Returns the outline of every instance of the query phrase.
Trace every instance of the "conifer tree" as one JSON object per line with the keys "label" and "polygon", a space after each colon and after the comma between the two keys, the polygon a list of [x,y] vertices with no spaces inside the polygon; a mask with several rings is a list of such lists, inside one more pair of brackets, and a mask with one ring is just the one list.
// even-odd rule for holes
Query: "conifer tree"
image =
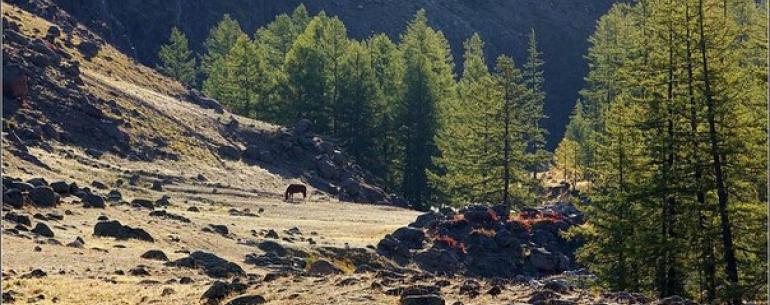
{"label": "conifer tree", "polygon": [[377,123],[374,118],[374,102],[379,100],[379,92],[372,65],[372,59],[365,44],[353,41],[349,44],[343,56],[340,60],[339,67],[338,111],[337,115],[338,123],[336,137],[342,141],[347,150],[356,160],[358,164],[365,168],[377,167],[379,160],[376,156],[377,152],[375,142],[380,136],[375,133]]}
{"label": "conifer tree", "polygon": [[499,188],[492,188],[493,184],[500,181],[492,181],[495,177],[493,171],[494,164],[495,144],[492,134],[496,118],[494,116],[499,108],[499,89],[494,84],[484,59],[483,42],[477,33],[464,42],[464,71],[457,87],[458,94],[457,99],[441,106],[439,111],[441,124],[437,137],[437,145],[441,153],[436,159],[438,169],[429,176],[444,198],[454,204],[460,205],[469,202],[486,202],[493,203],[499,200],[501,193]]}
{"label": "conifer tree", "polygon": [[520,203],[527,201],[523,200],[530,196],[529,189],[513,188],[514,182],[519,185],[526,181],[526,151],[527,143],[526,139],[527,121],[521,118],[530,114],[524,113],[527,109],[521,106],[527,98],[528,90],[522,76],[522,72],[517,68],[512,58],[504,55],[497,58],[496,73],[496,79],[502,93],[502,102],[497,125],[501,127],[497,136],[502,142],[502,157],[499,164],[502,164],[503,194],[502,202],[512,208],[514,199]]}
{"label": "conifer tree", "polygon": [[196,71],[196,62],[188,46],[188,41],[185,35],[178,28],[173,27],[170,33],[169,42],[162,46],[158,54],[161,63],[159,69],[163,73],[187,85],[193,85],[195,81]]}
{"label": "conifer tree", "polygon": [[262,48],[249,39],[247,35],[242,34],[226,54],[218,59],[210,68],[209,76],[204,83],[203,87],[206,92],[239,114],[261,119],[270,119],[275,111],[269,103],[268,96],[274,85],[274,80],[267,66],[266,54]]}
{"label": "conifer tree", "polygon": [[[766,32],[751,30],[767,19],[761,8],[766,5],[744,0],[688,0],[684,1],[641,1],[633,5],[619,4],[600,20],[588,55],[590,70],[583,96],[592,136],[578,144],[595,144],[589,151],[593,161],[590,165],[596,187],[590,193],[592,204],[584,207],[591,222],[574,233],[582,234],[589,243],[578,252],[578,258],[600,276],[603,283],[615,289],[646,289],[662,297],[676,294],[695,297],[704,302],[739,304],[744,297],[757,298],[757,287],[767,282],[758,275],[767,271],[756,259],[766,254],[766,234],[759,224],[767,219],[759,203],[767,200],[765,174],[759,174],[768,163],[761,147],[767,136],[767,122],[757,115],[766,109],[766,93],[766,67],[753,59],[766,52],[766,47],[755,47],[767,41]],[[572,126],[580,126],[579,117],[573,116]],[[573,132],[567,132],[568,138],[577,138]]]}
{"label": "conifer tree", "polygon": [[443,34],[429,27],[425,10],[420,10],[408,25],[405,33],[402,34],[400,48],[403,54],[405,68],[404,77],[403,110],[398,117],[403,127],[400,131],[403,136],[404,156],[402,163],[403,178],[401,184],[401,191],[405,198],[419,206],[424,207],[431,200],[433,195],[427,179],[427,171],[433,167],[432,159],[437,153],[434,138],[439,127],[437,109],[438,105],[448,104],[454,97],[454,82],[452,74],[453,67],[451,54],[448,43]]}
{"label": "conifer tree", "polygon": [[330,131],[331,121],[328,109],[331,109],[326,96],[327,88],[327,77],[326,73],[327,59],[320,43],[323,33],[323,18],[317,16],[311,20],[303,33],[299,35],[286,55],[284,67],[286,74],[286,91],[284,112],[290,123],[301,118],[308,118],[316,128],[316,132],[323,133]]}
{"label": "conifer tree", "polygon": [[204,45],[206,52],[202,57],[201,62],[201,69],[205,77],[208,77],[210,71],[218,60],[227,54],[240,36],[244,34],[237,20],[232,19],[228,14],[225,14],[220,22],[213,28],[209,31],[209,35],[204,43]]}
{"label": "conifer tree", "polygon": [[525,123],[524,135],[527,142],[526,153],[527,151],[527,168],[532,174],[532,181],[529,183],[537,183],[537,174],[539,170],[550,157],[548,153],[545,149],[546,135],[545,129],[541,127],[541,120],[545,118],[543,111],[545,98],[543,68],[544,62],[542,59],[542,53],[538,50],[536,37],[534,29],[532,29],[529,36],[527,51],[527,58],[522,68],[523,80],[525,86],[528,90],[527,96],[521,105],[522,111],[522,118]]}
{"label": "conifer tree", "polygon": [[400,134],[398,130],[397,114],[401,112],[400,108],[403,89],[403,76],[404,70],[403,59],[397,45],[384,34],[378,34],[367,40],[367,44],[371,58],[372,68],[378,92],[373,107],[374,133],[377,137],[374,145],[378,147],[375,154],[376,163],[370,170],[378,177],[383,179],[386,187],[391,190],[397,190],[400,179],[398,169],[402,154],[402,147],[398,141]]}

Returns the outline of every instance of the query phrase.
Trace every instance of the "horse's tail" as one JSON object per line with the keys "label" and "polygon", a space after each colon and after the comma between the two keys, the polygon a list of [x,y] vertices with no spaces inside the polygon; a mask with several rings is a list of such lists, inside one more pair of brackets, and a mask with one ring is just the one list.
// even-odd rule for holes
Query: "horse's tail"
{"label": "horse's tail", "polygon": [[305,187],[302,188],[303,199],[306,199],[307,195],[307,188]]}

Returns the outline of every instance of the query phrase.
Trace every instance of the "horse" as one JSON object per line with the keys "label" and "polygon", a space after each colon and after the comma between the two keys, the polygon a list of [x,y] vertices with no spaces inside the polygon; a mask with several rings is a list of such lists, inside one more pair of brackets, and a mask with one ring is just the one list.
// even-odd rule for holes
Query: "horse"
{"label": "horse", "polygon": [[307,187],[303,184],[290,184],[287,188],[285,192],[285,201],[290,201],[290,197],[293,202],[293,195],[296,193],[301,193],[303,196],[303,200],[305,200],[307,196]]}

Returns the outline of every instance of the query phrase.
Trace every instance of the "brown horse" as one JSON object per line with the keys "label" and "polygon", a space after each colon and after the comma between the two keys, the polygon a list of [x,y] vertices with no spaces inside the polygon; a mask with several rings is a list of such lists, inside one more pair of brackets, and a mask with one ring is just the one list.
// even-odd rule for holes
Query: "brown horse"
{"label": "brown horse", "polygon": [[290,184],[287,188],[285,192],[285,201],[290,201],[290,197],[293,202],[293,195],[296,193],[301,193],[303,196],[303,200],[306,199],[307,195],[307,187],[303,184]]}

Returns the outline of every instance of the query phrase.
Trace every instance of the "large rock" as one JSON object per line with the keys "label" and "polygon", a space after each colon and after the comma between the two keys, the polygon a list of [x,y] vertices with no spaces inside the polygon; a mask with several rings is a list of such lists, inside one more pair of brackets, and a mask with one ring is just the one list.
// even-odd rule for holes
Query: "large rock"
{"label": "large rock", "polygon": [[95,56],[96,56],[99,51],[100,47],[97,43],[91,41],[85,40],[80,42],[77,46],[78,51],[88,60],[89,60]]}
{"label": "large rock", "polygon": [[102,237],[113,237],[117,239],[136,239],[150,242],[154,242],[153,237],[148,233],[142,229],[137,228],[133,228],[129,226],[123,225],[118,221],[113,220],[111,221],[102,221],[96,224],[94,228],[94,235]]}
{"label": "large rock", "polygon": [[41,236],[52,238],[54,237],[54,233],[46,224],[42,223],[37,223],[35,227],[31,230],[31,232]]}
{"label": "large rock", "polygon": [[288,251],[285,247],[278,243],[273,241],[267,240],[258,243],[257,246],[258,248],[266,253],[272,253],[280,257],[284,256],[288,254]]}
{"label": "large rock", "polygon": [[60,194],[68,194],[70,190],[70,186],[64,181],[57,181],[50,184],[51,188],[56,192]]}
{"label": "large rock", "polygon": [[3,194],[3,203],[11,205],[14,208],[18,209],[22,208],[24,202],[24,198],[22,192],[18,189],[12,188],[6,190]]}
{"label": "large rock", "polygon": [[131,206],[133,207],[142,208],[152,209],[156,208],[152,200],[147,199],[137,198],[138,199],[133,199],[131,202]]}
{"label": "large rock", "polygon": [[426,237],[424,232],[420,229],[409,227],[403,227],[396,230],[391,236],[399,241],[403,245],[404,245],[410,249],[422,249]]}
{"label": "large rock", "polygon": [[164,251],[152,249],[154,250],[149,250],[145,252],[145,253],[141,255],[141,258],[152,260],[168,261],[169,260],[165,253],[163,252]]}
{"label": "large rock", "polygon": [[233,276],[245,274],[244,270],[238,265],[221,258],[214,254],[201,251],[195,251],[187,257],[168,263],[169,266],[173,266],[191,268],[201,269],[209,276],[215,278],[225,278]]}
{"label": "large rock", "polygon": [[259,295],[243,295],[245,296],[240,296],[226,303],[225,305],[253,305],[262,304],[266,302],[265,298]]}
{"label": "large rock", "polygon": [[83,203],[83,207],[86,208],[105,208],[105,201],[103,197],[89,192],[84,195],[81,199]]}
{"label": "large rock", "polygon": [[335,164],[331,160],[327,158],[319,158],[316,162],[316,166],[318,170],[321,177],[325,179],[336,180],[339,178],[339,171]]}
{"label": "large rock", "polygon": [[220,146],[217,150],[218,155],[222,158],[228,160],[239,160],[241,155],[241,151],[237,147],[229,145],[222,145],[224,146]]}
{"label": "large rock", "polygon": [[42,207],[54,207],[59,204],[60,199],[60,195],[51,188],[47,186],[39,186],[32,189],[29,195],[32,202],[35,206]]}
{"label": "large rock", "polygon": [[311,121],[307,119],[302,119],[298,121],[297,121],[294,126],[292,130],[293,134],[296,136],[304,135],[312,130],[313,125]]}
{"label": "large rock", "polygon": [[222,303],[220,302],[230,295],[236,293],[240,293],[246,290],[247,288],[246,284],[236,283],[228,283],[220,281],[215,281],[204,293],[201,297],[201,300],[204,300],[206,305],[216,305]]}
{"label": "large rock", "polygon": [[244,151],[242,157],[247,160],[252,161],[259,161],[267,163],[271,163],[275,161],[275,157],[269,150],[261,148],[255,145],[249,145]]}
{"label": "large rock", "polygon": [[531,265],[541,271],[548,272],[553,272],[557,270],[558,266],[558,260],[557,256],[550,252],[542,248],[535,248],[530,251],[529,261]]}
{"label": "large rock", "polygon": [[7,212],[3,218],[3,219],[27,226],[31,226],[31,221],[29,217],[30,216],[17,214],[13,212]]}
{"label": "large rock", "polygon": [[445,302],[441,295],[440,287],[431,285],[416,285],[404,288],[400,294],[399,305],[444,305]]}
{"label": "large rock", "polygon": [[317,276],[324,276],[328,275],[339,274],[343,271],[338,267],[330,262],[325,260],[317,260],[312,263],[308,272],[309,274]]}

